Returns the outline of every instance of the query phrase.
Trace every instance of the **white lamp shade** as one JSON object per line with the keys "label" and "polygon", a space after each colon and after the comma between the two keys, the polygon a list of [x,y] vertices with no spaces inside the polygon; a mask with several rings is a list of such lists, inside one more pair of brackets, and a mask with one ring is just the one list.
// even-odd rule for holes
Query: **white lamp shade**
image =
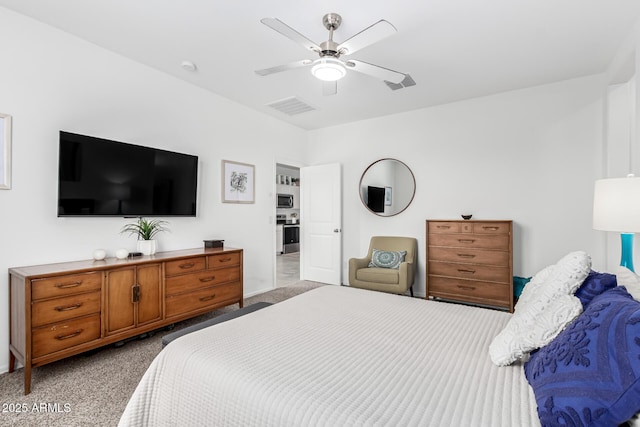
{"label": "white lamp shade", "polygon": [[331,57],[324,57],[314,61],[314,64],[311,70],[312,74],[317,78],[324,81],[335,81],[340,79],[346,75],[346,70],[341,61]]}
{"label": "white lamp shade", "polygon": [[636,232],[640,232],[640,177],[628,177],[624,178],[617,178],[596,180],[594,194],[593,219],[593,228],[597,230],[621,232],[621,233]]}

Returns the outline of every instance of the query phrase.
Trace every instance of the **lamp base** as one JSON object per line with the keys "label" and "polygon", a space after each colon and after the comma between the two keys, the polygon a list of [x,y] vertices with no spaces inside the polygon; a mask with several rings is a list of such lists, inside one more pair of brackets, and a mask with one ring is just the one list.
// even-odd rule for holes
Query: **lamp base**
{"label": "lamp base", "polygon": [[635,272],[633,264],[633,251],[634,237],[634,233],[621,233],[621,242],[622,248],[620,265],[625,267],[629,269],[630,271]]}

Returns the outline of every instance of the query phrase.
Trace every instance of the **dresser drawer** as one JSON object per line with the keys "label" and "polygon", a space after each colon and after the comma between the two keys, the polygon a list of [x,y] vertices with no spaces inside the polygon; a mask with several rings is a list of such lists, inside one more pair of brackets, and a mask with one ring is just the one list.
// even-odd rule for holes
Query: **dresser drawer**
{"label": "dresser drawer", "polygon": [[498,249],[509,250],[510,235],[506,234],[466,234],[434,234],[429,237],[429,246],[443,246],[469,248]]}
{"label": "dresser drawer", "polygon": [[222,254],[212,255],[208,256],[208,268],[213,269],[222,268],[230,266],[235,266],[240,264],[240,253],[228,253],[226,254]]}
{"label": "dresser drawer", "polygon": [[511,280],[509,267],[502,267],[485,265],[463,264],[457,263],[435,262],[430,261],[428,265],[429,267],[429,276],[434,275],[474,280],[491,281],[503,283],[510,283]]}
{"label": "dresser drawer", "polygon": [[206,266],[206,259],[203,255],[199,257],[196,257],[183,259],[174,261],[170,261],[165,263],[165,272],[166,276],[171,276],[175,275],[195,272],[205,270]]}
{"label": "dresser drawer", "polygon": [[501,266],[509,266],[509,252],[505,251],[468,248],[434,247],[429,248],[429,256],[430,260],[437,261],[468,263]]}
{"label": "dresser drawer", "polygon": [[100,292],[92,292],[81,294],[64,297],[36,302],[32,305],[32,326],[36,327],[51,323],[55,323],[77,317],[100,312]]}
{"label": "dresser drawer", "polygon": [[236,282],[230,284],[215,286],[178,295],[171,296],[167,296],[166,301],[166,316],[169,317],[179,315],[209,307],[213,307],[225,301],[240,299],[241,288],[240,283]]}
{"label": "dresser drawer", "polygon": [[32,281],[32,300],[36,300],[41,299],[57,297],[97,290],[101,289],[102,278],[100,272],[92,272],[90,273],[84,273],[40,279],[36,279]]}
{"label": "dresser drawer", "polygon": [[238,267],[232,267],[216,270],[212,270],[196,273],[166,278],[166,295],[171,295],[188,292],[197,289],[227,282],[236,281],[240,280],[240,271]]}
{"label": "dresser drawer", "polygon": [[473,232],[480,234],[509,234],[510,230],[510,224],[503,222],[482,222],[478,223],[473,223]]}
{"label": "dresser drawer", "polygon": [[429,295],[443,298],[454,299],[476,302],[509,307],[510,301],[510,285],[477,281],[470,281],[466,280],[445,278],[434,276],[429,276]]}
{"label": "dresser drawer", "polygon": [[100,315],[96,314],[91,316],[83,317],[45,327],[34,329],[32,333],[32,357],[35,359],[44,355],[68,348],[100,338]]}
{"label": "dresser drawer", "polygon": [[429,222],[428,233],[456,233],[461,232],[461,223],[456,221],[439,221],[435,222],[431,221]]}

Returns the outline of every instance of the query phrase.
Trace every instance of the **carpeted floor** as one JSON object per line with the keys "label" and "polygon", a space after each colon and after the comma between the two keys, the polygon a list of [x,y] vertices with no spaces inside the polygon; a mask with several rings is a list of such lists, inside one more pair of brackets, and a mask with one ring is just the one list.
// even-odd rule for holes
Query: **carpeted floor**
{"label": "carpeted floor", "polygon": [[[149,337],[130,341],[122,347],[109,346],[33,369],[32,374],[32,392],[25,397],[23,393],[23,370],[19,369],[14,372],[0,375],[0,426],[116,426],[129,399],[147,368],[162,347],[161,338],[169,331],[161,330]],[[275,303],[323,285],[319,283],[302,281],[294,284],[245,299],[245,306],[262,301]],[[177,323],[174,331],[238,308],[237,304],[192,319]]]}

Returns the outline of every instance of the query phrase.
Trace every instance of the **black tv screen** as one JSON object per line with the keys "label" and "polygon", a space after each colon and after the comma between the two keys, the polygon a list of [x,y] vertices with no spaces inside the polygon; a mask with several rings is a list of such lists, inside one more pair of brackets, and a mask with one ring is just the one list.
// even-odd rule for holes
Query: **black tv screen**
{"label": "black tv screen", "polygon": [[190,155],[60,131],[59,149],[58,204],[58,216],[121,216],[125,217],[146,216],[196,216],[196,204],[198,157]]}
{"label": "black tv screen", "polygon": [[385,188],[370,186],[368,186],[367,194],[368,198],[367,205],[371,211],[379,213],[384,212],[384,208]]}

